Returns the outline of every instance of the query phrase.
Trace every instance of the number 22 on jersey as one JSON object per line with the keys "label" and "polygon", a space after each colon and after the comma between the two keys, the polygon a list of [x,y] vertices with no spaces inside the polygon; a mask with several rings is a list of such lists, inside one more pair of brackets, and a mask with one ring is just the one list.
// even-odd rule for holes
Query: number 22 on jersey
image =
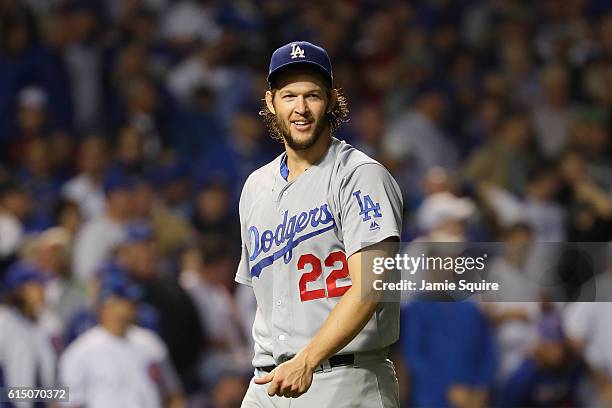
{"label": "number 22 on jersey", "polygon": [[310,290],[307,287],[307,283],[316,281],[321,277],[323,270],[321,260],[313,254],[304,254],[298,259],[297,266],[299,271],[303,271],[310,265],[310,271],[303,274],[299,281],[300,298],[302,302],[326,297],[326,290],[328,298],[338,297],[343,295],[352,285],[341,286],[337,286],[337,280],[349,277],[349,272],[348,263],[345,254],[341,251],[336,251],[329,254],[324,261],[325,268],[335,268],[339,262],[340,266],[330,272],[325,281],[325,288],[314,289]]}

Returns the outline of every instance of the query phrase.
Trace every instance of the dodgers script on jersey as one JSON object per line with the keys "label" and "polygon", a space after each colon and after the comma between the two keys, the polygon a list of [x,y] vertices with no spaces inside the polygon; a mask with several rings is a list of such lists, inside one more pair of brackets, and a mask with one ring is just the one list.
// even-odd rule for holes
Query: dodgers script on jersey
{"label": "dodgers script on jersey", "polygon": [[[284,153],[267,165],[254,172],[245,183],[240,200],[240,214],[242,245],[242,254],[235,280],[253,287],[258,304],[253,330],[255,345],[254,367],[278,364],[291,357],[304,347],[317,332],[341,297],[351,286],[347,261],[348,257],[367,246],[390,237],[401,237],[402,196],[398,185],[383,166],[343,141],[333,138],[331,146],[321,160],[290,183],[281,175],[281,167],[285,159]],[[395,342],[399,333],[399,304],[382,302],[366,326],[339,354],[381,349]]]}

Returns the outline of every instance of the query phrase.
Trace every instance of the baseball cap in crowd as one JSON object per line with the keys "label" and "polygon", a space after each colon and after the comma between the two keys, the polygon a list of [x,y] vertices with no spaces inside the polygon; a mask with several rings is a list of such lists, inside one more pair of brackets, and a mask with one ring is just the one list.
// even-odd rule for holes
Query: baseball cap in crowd
{"label": "baseball cap in crowd", "polygon": [[115,297],[126,299],[136,302],[142,298],[142,288],[137,284],[131,281],[126,271],[121,268],[115,261],[105,264],[99,274],[100,280],[100,286],[98,292],[97,300],[100,304],[107,299]]}
{"label": "baseball cap in crowd", "polygon": [[460,198],[448,192],[439,192],[431,195],[423,202],[417,213],[417,223],[421,231],[428,232],[445,222],[450,221],[461,221],[466,220],[475,213],[476,209],[475,205],[471,199],[467,198]]}
{"label": "baseball cap in crowd", "polygon": [[124,238],[122,242],[123,244],[140,242],[153,240],[154,235],[153,228],[149,223],[143,222],[135,222],[128,224],[125,228]]}
{"label": "baseball cap in crowd", "polygon": [[103,184],[103,188],[106,195],[107,195],[113,191],[117,190],[132,191],[136,186],[136,181],[133,177],[128,175],[121,171],[111,171],[105,178]]}
{"label": "baseball cap in crowd", "polygon": [[271,58],[269,67],[268,80],[271,87],[273,82],[281,71],[290,66],[303,65],[309,65],[319,70],[328,81],[333,85],[333,76],[331,62],[329,56],[324,48],[318,46],[306,41],[294,41],[283,46],[274,51]]}
{"label": "baseball cap in crowd", "polygon": [[5,275],[3,285],[3,291],[10,292],[14,291],[24,284],[31,282],[36,282],[43,284],[46,282],[47,278],[42,270],[29,262],[18,261],[9,267]]}
{"label": "baseball cap in crowd", "polygon": [[110,298],[121,298],[136,302],[142,299],[143,292],[141,287],[132,281],[130,279],[124,271],[112,271],[114,272],[104,274],[101,278],[97,299],[99,303],[101,303]]}

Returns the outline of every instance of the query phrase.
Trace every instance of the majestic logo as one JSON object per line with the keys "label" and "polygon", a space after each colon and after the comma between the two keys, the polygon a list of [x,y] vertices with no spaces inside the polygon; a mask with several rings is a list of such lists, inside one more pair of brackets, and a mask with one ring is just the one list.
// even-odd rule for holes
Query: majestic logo
{"label": "majestic logo", "polygon": [[[333,229],[336,225],[335,221],[331,212],[328,207],[328,203],[293,216],[289,217],[288,212],[284,213],[283,221],[278,225],[274,231],[270,230],[265,230],[261,233],[256,226],[249,227],[251,247],[252,252],[248,261],[254,261],[262,254],[267,254],[272,248],[274,243],[277,247],[284,245],[272,254],[259,260],[251,269],[251,276],[259,277],[262,269],[270,265],[279,258],[283,257],[284,263],[287,264],[292,260],[292,250],[300,243],[328,231]],[[297,237],[295,236],[304,231],[309,226],[316,229]]]}
{"label": "majestic logo", "polygon": [[292,59],[298,58],[305,58],[304,51],[298,44],[292,44],[292,51],[290,54]]}
{"label": "majestic logo", "polygon": [[[380,211],[380,203],[374,203],[370,196],[368,195],[363,196],[363,201],[361,195],[361,191],[359,190],[353,193],[356,199],[360,209],[359,215],[363,216],[363,222],[370,220],[372,217],[369,213],[374,212],[373,217],[375,218],[383,217]],[[370,226],[371,230],[379,228],[378,224],[374,221]]]}

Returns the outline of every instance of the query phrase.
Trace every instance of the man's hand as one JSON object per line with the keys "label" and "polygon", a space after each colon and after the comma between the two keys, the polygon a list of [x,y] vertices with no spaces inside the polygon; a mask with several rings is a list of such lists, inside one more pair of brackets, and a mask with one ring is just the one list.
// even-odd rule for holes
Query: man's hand
{"label": "man's hand", "polygon": [[310,387],[312,383],[314,369],[308,365],[305,358],[298,353],[295,357],[285,363],[281,364],[268,374],[261,378],[255,378],[254,382],[259,385],[271,383],[268,389],[268,394],[272,396],[276,395],[291,398],[295,398],[305,393]]}

